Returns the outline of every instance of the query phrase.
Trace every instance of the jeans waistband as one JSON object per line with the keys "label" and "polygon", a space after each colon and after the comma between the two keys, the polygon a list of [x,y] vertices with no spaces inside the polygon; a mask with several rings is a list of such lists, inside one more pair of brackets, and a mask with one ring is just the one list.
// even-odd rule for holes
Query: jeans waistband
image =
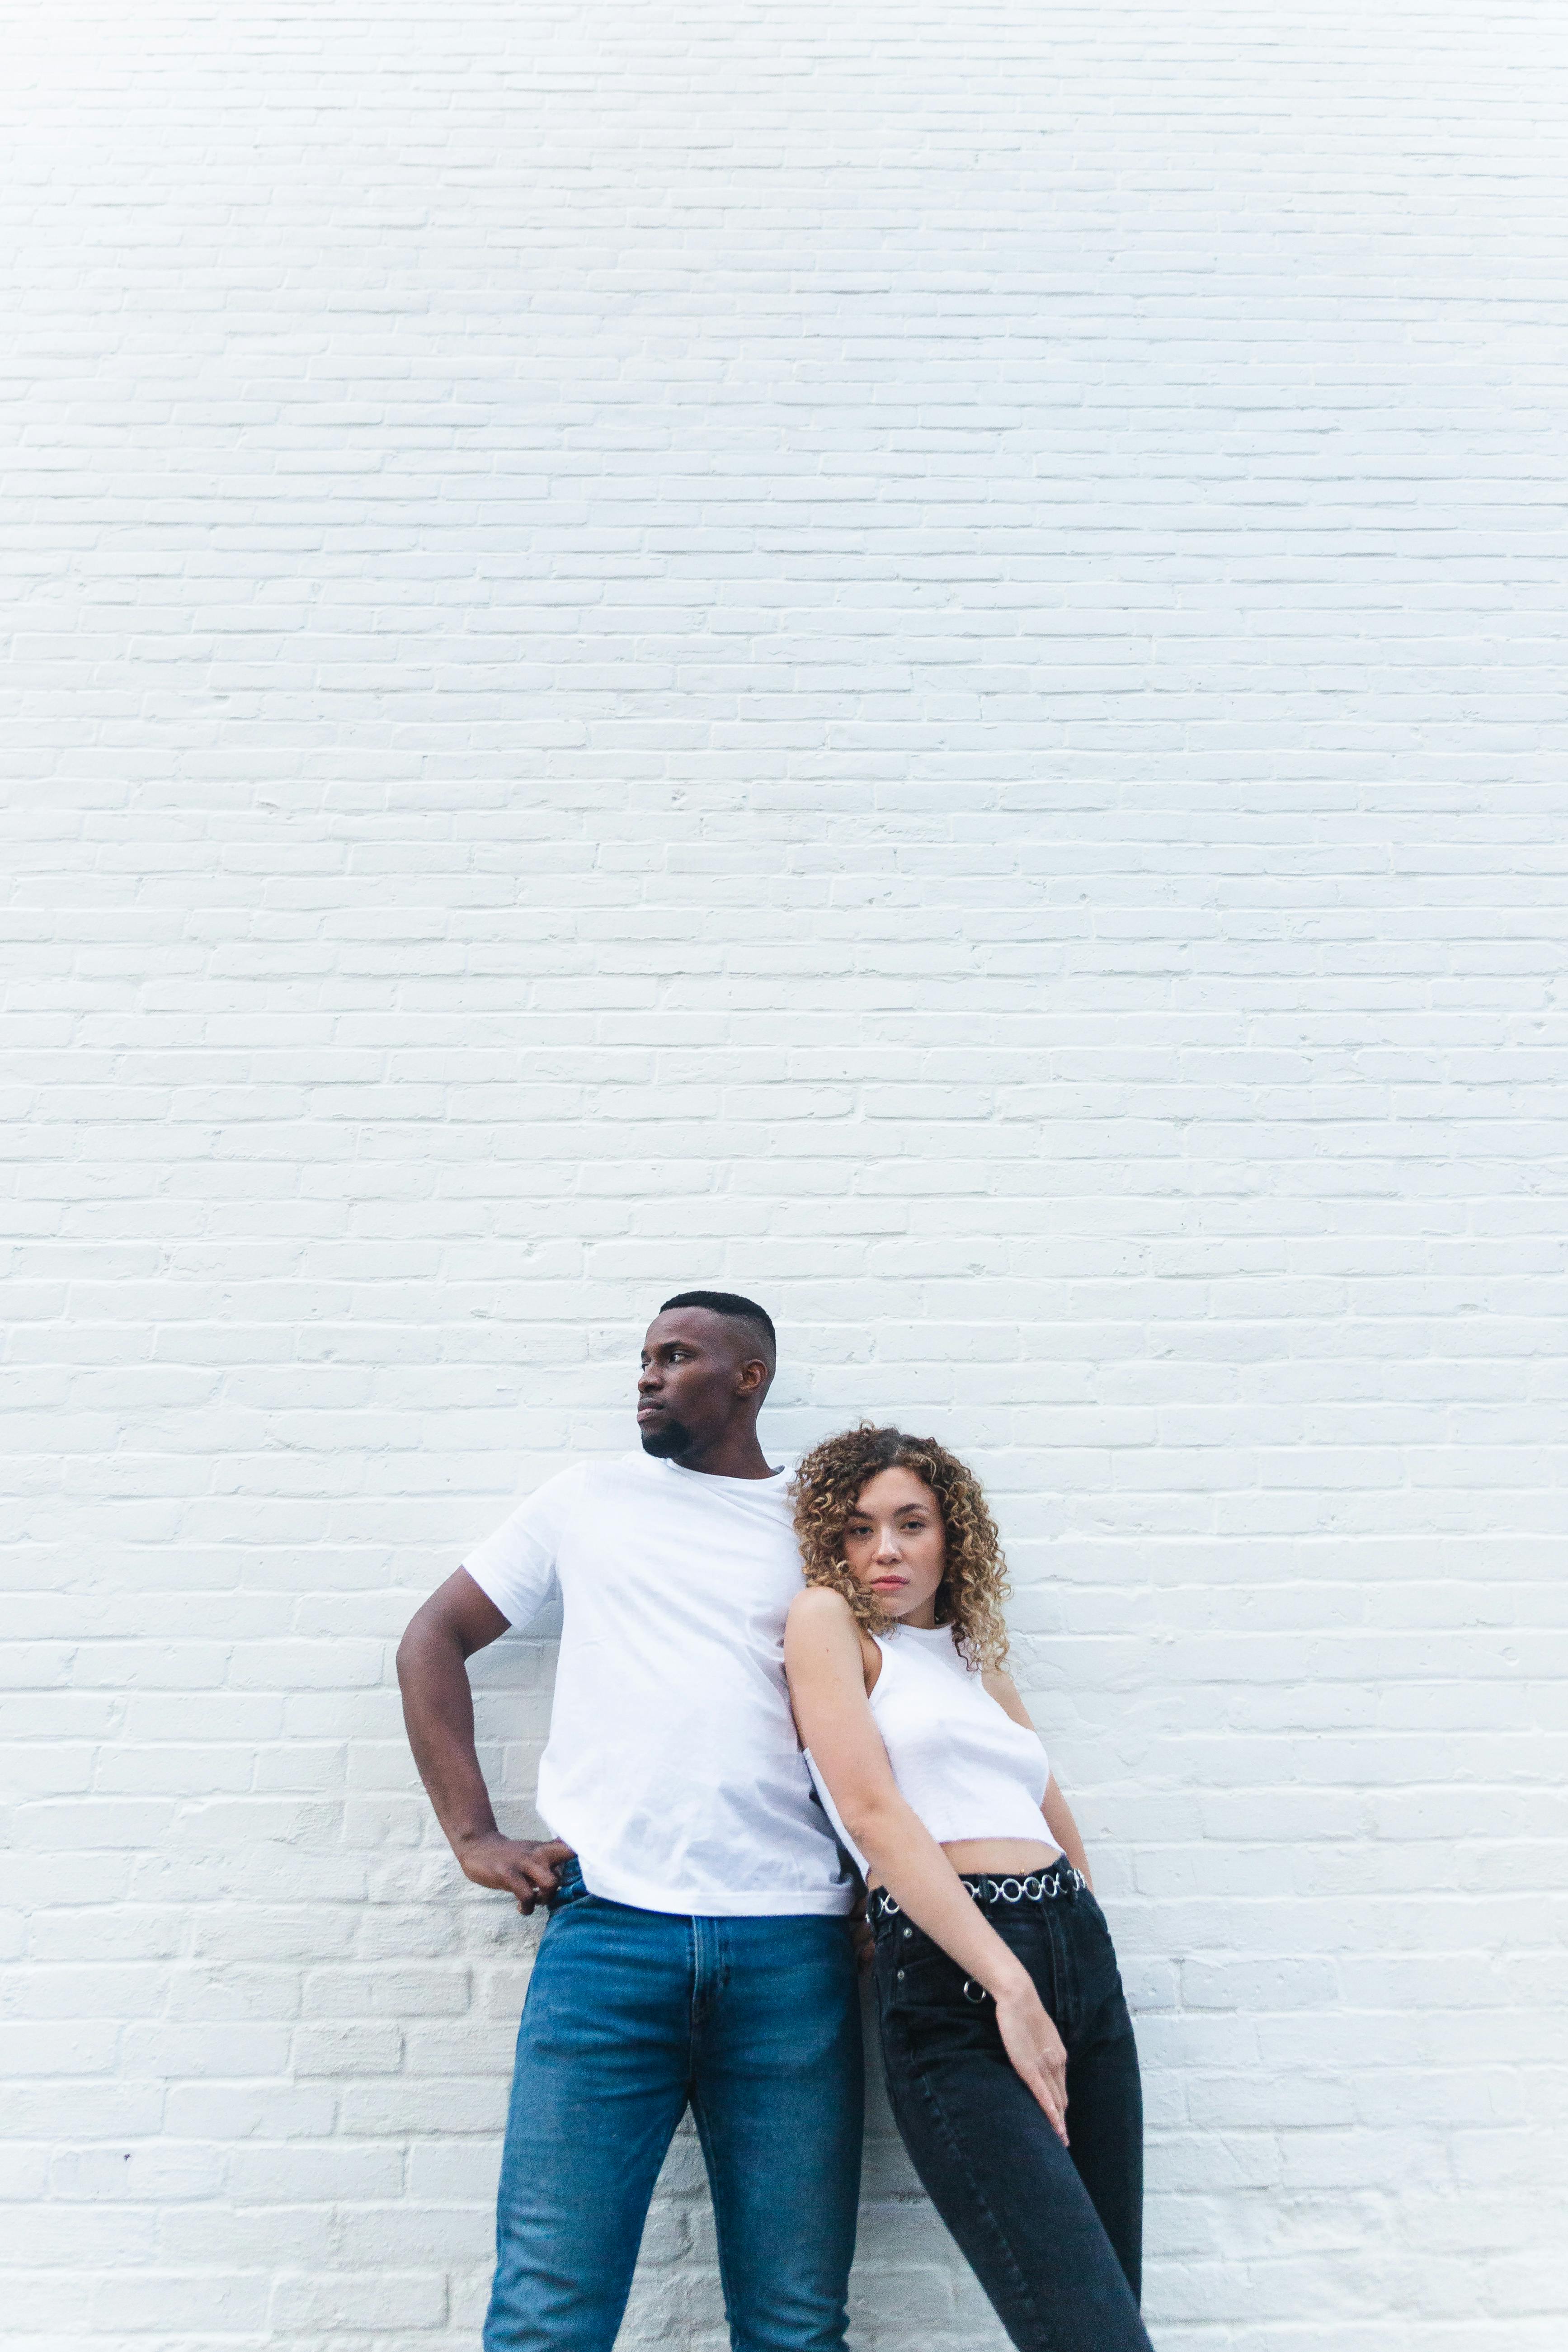
{"label": "jeans waistband", "polygon": [[[1059,1899],[1073,1900],[1089,1884],[1082,1874],[1062,1856],[1047,1869],[1021,1874],[961,1874],[961,1882],[974,1902],[983,1908],[1005,1911]],[[901,1916],[901,1907],[887,1888],[879,1887],[868,1892],[867,1914],[874,1928]]]}

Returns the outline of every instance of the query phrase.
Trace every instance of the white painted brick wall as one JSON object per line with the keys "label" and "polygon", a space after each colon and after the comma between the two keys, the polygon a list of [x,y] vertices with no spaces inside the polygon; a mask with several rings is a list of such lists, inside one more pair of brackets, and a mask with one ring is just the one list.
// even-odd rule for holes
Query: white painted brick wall
{"label": "white painted brick wall", "polygon": [[[530,1940],[502,1903],[457,1882],[403,1748],[389,1656],[405,1614],[526,1479],[626,1438],[629,1355],[647,1308],[677,1283],[755,1287],[784,1327],[778,1445],[868,1411],[933,1426],[984,1464],[1011,1543],[1025,1678],[1097,1852],[1139,2017],[1151,2110],[1149,2313],[1159,2352],[1560,2352],[1563,2340],[1563,16],[1553,5],[776,5],[16,0],[7,16],[5,490],[8,1093],[11,1781],[4,1973],[11,2339],[20,2352],[470,2352],[484,2294],[496,2138]],[[950,2352],[998,2340],[882,2125],[871,2157],[858,2289],[858,2352]],[[671,2159],[624,2342],[707,2349],[721,2340],[706,2204],[689,2140]],[[549,1644],[510,1642],[482,1664],[485,1751],[520,1824],[548,1703]]]}

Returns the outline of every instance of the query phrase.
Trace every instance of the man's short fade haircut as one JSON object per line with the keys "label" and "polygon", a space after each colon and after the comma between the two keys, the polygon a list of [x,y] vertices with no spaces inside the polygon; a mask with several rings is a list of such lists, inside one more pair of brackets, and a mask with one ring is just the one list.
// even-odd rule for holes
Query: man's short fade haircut
{"label": "man's short fade haircut", "polygon": [[772,1318],[759,1304],[741,1295],[718,1290],[694,1289],[677,1294],[662,1302],[659,1313],[685,1307],[703,1308],[724,1318],[749,1325],[764,1343],[763,1351],[770,1361],[776,1361],[776,1335]]}

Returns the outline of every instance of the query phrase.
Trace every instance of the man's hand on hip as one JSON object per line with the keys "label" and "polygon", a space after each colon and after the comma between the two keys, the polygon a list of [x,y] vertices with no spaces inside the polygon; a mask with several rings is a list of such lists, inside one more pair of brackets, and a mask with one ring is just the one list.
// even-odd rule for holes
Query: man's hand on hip
{"label": "man's hand on hip", "polygon": [[556,1892],[560,1864],[574,1857],[574,1849],[561,1840],[534,1841],[511,1839],[494,1829],[464,1840],[455,1848],[464,1874],[477,1884],[513,1895],[521,1914],[530,1915],[538,1903]]}

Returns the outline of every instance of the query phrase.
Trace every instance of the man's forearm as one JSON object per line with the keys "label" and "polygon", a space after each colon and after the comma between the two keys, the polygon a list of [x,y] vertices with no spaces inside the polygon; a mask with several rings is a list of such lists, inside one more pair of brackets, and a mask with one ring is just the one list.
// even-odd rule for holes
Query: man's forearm
{"label": "man's forearm", "polygon": [[405,1633],[396,1660],[407,1734],[419,1774],[443,1830],[456,1853],[476,1838],[496,1833],[497,1824],[489,1795],[477,1757],[472,1695],[463,1649],[446,1628],[421,1624],[417,1617]]}
{"label": "man's forearm", "polygon": [[469,1656],[503,1634],[509,1622],[466,1571],[459,1569],[416,1612],[399,1644],[397,1665],[408,1739],[431,1804],[465,1875],[477,1884],[512,1894],[525,1916],[557,1891],[559,1866],[573,1852],[563,1841],[507,1838],[499,1828],[475,1748],[473,1703],[467,1662]]}

